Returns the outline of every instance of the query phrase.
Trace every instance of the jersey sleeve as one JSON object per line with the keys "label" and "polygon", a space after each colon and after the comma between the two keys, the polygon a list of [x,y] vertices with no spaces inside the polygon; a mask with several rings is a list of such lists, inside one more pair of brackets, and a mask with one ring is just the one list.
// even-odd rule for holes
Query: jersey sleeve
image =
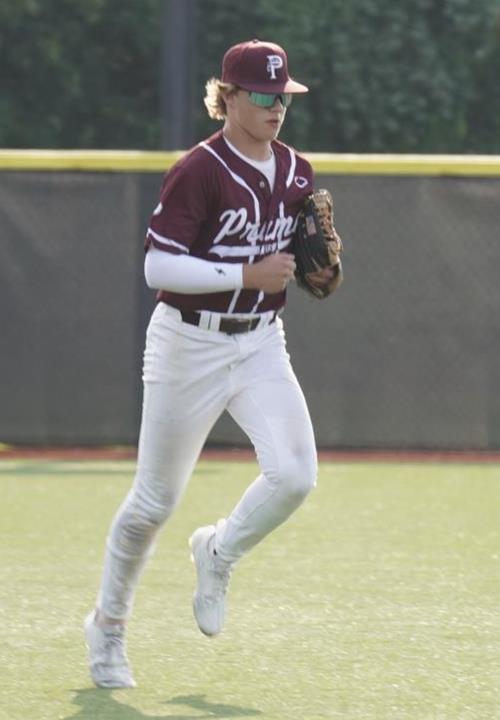
{"label": "jersey sleeve", "polygon": [[207,179],[206,166],[201,162],[190,156],[186,161],[182,161],[173,167],[166,176],[161,189],[159,202],[152,215],[146,236],[145,244],[146,252],[152,244],[161,250],[175,254],[185,253],[189,254],[191,247],[198,237],[201,228],[208,218],[210,184]]}
{"label": "jersey sleeve", "polygon": [[297,174],[295,180],[297,186],[304,191],[304,195],[306,195],[313,191],[315,183],[315,178],[313,169],[311,163],[306,158],[299,154],[297,154],[297,163],[296,170]]}

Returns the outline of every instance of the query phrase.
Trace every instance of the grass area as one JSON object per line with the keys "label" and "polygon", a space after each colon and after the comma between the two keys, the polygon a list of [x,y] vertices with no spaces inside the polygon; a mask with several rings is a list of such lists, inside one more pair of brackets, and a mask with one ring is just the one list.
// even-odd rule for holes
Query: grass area
{"label": "grass area", "polygon": [[129,653],[139,687],[132,691],[94,690],[88,676],[80,623],[95,599],[108,523],[130,484],[134,467],[130,462],[64,462],[4,460],[0,462],[2,562],[0,568],[0,718],[7,720],[172,720],[252,717],[264,720],[494,720],[499,717],[500,665],[500,466],[494,465],[355,463],[321,464],[319,486],[295,516],[246,557],[235,571],[230,589],[228,626],[219,638],[207,639],[198,632],[191,611],[194,570],[188,559],[187,538],[193,529],[227,514],[256,471],[254,463],[200,462],[180,509],[166,528],[141,583],[129,632]]}

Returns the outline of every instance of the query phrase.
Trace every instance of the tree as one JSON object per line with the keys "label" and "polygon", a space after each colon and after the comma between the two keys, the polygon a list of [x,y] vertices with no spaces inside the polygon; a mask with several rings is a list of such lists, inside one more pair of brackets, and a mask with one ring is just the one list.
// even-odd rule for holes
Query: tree
{"label": "tree", "polygon": [[139,3],[116,0],[66,0],[5,0],[0,5],[1,101],[0,145],[11,147],[121,147],[154,148],[157,141],[158,54],[160,38],[156,23],[157,0],[143,0]]}
{"label": "tree", "polygon": [[[210,76],[219,76],[221,57],[229,45],[255,37],[276,41],[287,49],[292,74],[310,87],[310,94],[293,102],[283,133],[283,139],[304,150],[342,152],[500,152],[500,114],[497,76],[500,58],[500,0],[344,0],[259,0],[238,4],[231,0],[199,0],[197,7],[197,36],[191,45],[196,64],[194,124],[196,141],[216,129],[203,107],[204,84]],[[162,0],[4,0],[0,6],[0,85],[0,144],[9,147],[78,147],[156,149],[159,145],[159,67]]]}

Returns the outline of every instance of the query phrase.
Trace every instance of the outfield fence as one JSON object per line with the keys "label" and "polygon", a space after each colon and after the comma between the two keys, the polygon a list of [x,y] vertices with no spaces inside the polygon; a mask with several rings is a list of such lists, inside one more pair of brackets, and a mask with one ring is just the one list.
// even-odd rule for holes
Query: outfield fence
{"label": "outfield fence", "polygon": [[[500,450],[500,281],[500,156],[399,156],[310,154],[319,185],[331,189],[335,200],[337,224],[345,244],[345,283],[336,296],[322,302],[314,301],[292,286],[284,318],[290,352],[310,407],[320,448],[472,449]],[[142,394],[140,376],[145,327],[155,299],[143,282],[143,237],[151,211],[155,207],[162,176],[182,153],[59,151],[0,151],[0,442],[27,445],[103,445],[136,443]],[[226,415],[216,424],[209,445],[247,446],[242,433]]]}

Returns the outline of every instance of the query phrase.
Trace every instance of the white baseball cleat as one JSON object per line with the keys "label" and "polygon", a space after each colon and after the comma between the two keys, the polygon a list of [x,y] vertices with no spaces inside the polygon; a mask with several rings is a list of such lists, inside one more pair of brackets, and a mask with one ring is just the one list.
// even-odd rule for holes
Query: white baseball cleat
{"label": "white baseball cleat", "polygon": [[192,552],[191,558],[195,565],[197,573],[197,587],[193,597],[193,612],[201,632],[208,636],[214,636],[221,632],[225,617],[225,597],[233,564],[223,560],[214,553],[214,546],[216,527],[212,525],[197,529],[190,538],[189,543]]}
{"label": "white baseball cleat", "polygon": [[96,622],[96,610],[93,610],[86,618],[84,624],[85,638],[88,650],[90,674],[95,685],[102,688],[135,688],[136,683],[132,676],[126,654],[125,629],[122,624],[107,624],[100,627]]}

